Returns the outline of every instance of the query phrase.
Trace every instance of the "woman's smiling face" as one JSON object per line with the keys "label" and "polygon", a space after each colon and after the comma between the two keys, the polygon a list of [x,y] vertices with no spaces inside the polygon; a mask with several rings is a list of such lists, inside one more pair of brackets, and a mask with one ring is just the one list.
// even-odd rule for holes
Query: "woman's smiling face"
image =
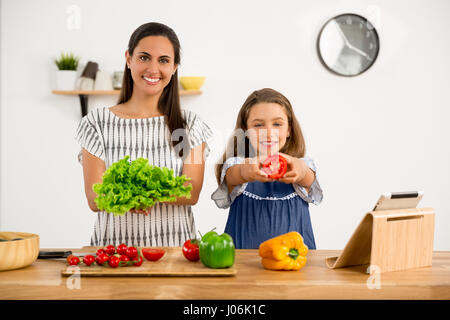
{"label": "woman's smiling face", "polygon": [[177,68],[177,66],[174,61],[174,50],[172,44],[168,38],[163,36],[148,36],[141,39],[135,48],[131,57],[128,51],[126,53],[126,57],[127,63],[130,68],[134,84],[134,88],[143,92],[149,95],[161,94],[163,90],[170,81]]}
{"label": "woman's smiling face", "polygon": [[256,103],[250,110],[247,121],[248,137],[253,147],[257,153],[257,155],[268,155],[278,153],[281,148],[285,145],[286,141],[290,134],[288,119],[285,108],[278,104],[274,103]]}

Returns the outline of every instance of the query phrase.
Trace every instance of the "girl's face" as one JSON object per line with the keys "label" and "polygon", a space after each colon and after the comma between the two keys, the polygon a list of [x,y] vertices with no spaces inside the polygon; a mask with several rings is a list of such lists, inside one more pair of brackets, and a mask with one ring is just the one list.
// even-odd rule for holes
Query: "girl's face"
{"label": "girl's face", "polygon": [[132,57],[126,50],[126,60],[131,72],[134,83],[134,88],[143,92],[149,95],[155,95],[160,94],[170,81],[178,66],[174,63],[174,49],[169,39],[163,36],[147,36],[140,40],[134,50]]}
{"label": "girl's face", "polygon": [[290,134],[288,119],[285,108],[278,104],[274,103],[258,103],[251,107],[247,120],[248,136],[253,148],[257,151],[257,155],[269,155],[277,153],[285,145],[286,141]]}

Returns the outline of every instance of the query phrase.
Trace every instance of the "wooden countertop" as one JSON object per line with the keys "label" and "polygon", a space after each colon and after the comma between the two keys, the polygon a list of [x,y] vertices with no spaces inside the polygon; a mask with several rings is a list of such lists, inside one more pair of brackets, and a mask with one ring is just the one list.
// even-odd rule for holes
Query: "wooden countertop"
{"label": "wooden countertop", "polygon": [[[180,299],[219,299],[291,300],[308,299],[425,299],[450,300],[450,251],[433,252],[433,266],[397,272],[382,273],[379,278],[365,273],[367,266],[361,266],[331,270],[326,266],[325,257],[339,255],[340,251],[332,250],[311,250],[308,254],[308,261],[305,267],[299,271],[272,271],[263,269],[257,250],[236,250],[236,276],[227,277],[79,277],[79,288],[70,289],[70,283],[74,284],[73,279],[61,276],[61,272],[66,266],[64,260],[38,260],[27,268],[0,272],[0,299],[23,299],[27,300],[42,299],[140,299],[163,299],[167,300]],[[72,249],[75,254],[83,249]]]}

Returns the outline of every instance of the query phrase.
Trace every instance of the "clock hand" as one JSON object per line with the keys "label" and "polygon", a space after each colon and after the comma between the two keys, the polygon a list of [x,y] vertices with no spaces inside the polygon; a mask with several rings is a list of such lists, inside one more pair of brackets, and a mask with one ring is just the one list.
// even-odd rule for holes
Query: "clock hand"
{"label": "clock hand", "polygon": [[366,53],[350,44],[351,43],[347,43],[348,48],[360,54],[365,57],[367,58],[365,59],[371,60],[371,59]]}
{"label": "clock hand", "polygon": [[357,52],[365,57],[366,59],[371,60],[371,59],[366,53],[355,47],[351,44],[340,27],[338,23],[335,22],[335,27],[337,28],[338,32],[345,43],[346,46],[350,49]]}
{"label": "clock hand", "polygon": [[337,27],[338,32],[346,45],[349,45],[349,42],[339,25],[339,24],[334,21],[335,25],[336,29]]}

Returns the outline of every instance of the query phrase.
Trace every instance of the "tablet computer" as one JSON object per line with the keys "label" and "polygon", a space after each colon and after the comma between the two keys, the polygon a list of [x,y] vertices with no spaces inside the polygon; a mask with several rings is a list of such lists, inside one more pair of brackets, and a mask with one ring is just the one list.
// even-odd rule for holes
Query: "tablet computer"
{"label": "tablet computer", "polygon": [[422,198],[424,193],[423,191],[413,191],[409,192],[388,192],[381,195],[374,208],[373,211],[387,210],[398,209],[404,209],[415,208]]}

